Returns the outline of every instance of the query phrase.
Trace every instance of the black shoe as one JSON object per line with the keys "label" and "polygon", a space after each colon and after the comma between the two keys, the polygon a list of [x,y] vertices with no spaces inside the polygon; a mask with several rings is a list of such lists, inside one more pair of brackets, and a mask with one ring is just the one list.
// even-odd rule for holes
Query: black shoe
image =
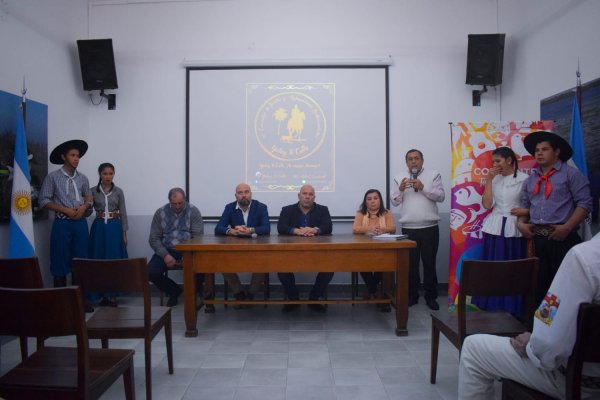
{"label": "black shoe", "polygon": [[110,300],[109,298],[108,305],[110,307],[117,307],[118,305],[116,298],[111,298]]}
{"label": "black shoe", "polygon": [[98,305],[101,307],[106,307],[110,305],[110,302],[108,298],[104,297],[100,300],[100,301]]}
{"label": "black shoe", "polygon": [[426,303],[428,307],[432,310],[436,311],[440,309],[439,305],[435,299],[426,299]]}
{"label": "black shoe", "polygon": [[94,308],[88,305],[85,305],[85,313],[90,313],[94,312]]}
{"label": "black shoe", "polygon": [[381,304],[377,304],[377,307],[380,312],[391,312],[391,305],[388,303],[383,303]]}
{"label": "black shoe", "polygon": [[418,297],[413,297],[415,298],[409,298],[408,305],[410,307],[414,305],[418,304]]}
{"label": "black shoe", "polygon": [[214,314],[216,312],[215,308],[213,304],[206,304],[205,307],[205,311],[204,309],[205,314]]}
{"label": "black shoe", "polygon": [[[204,303],[204,313],[207,314],[212,314],[216,313],[214,304],[208,304]],[[210,295],[206,295],[206,297],[202,298],[201,301],[204,302],[204,300],[212,300],[214,299],[214,295],[208,294]]]}
{"label": "black shoe", "polygon": [[173,307],[177,305],[178,303],[178,298],[182,291],[179,287],[172,293],[170,294],[166,305],[168,307]]}
{"label": "black shoe", "polygon": [[327,309],[326,305],[320,304],[308,304],[308,308],[316,312],[322,313],[326,313]]}
{"label": "black shoe", "polygon": [[301,306],[298,304],[285,304],[282,309],[282,312],[291,312],[299,308]]}
{"label": "black shoe", "polygon": [[[247,292],[246,293],[246,301],[254,301],[254,294]],[[251,304],[246,304],[248,305],[244,305],[244,308],[251,308],[255,306]]]}
{"label": "black shoe", "polygon": [[[243,291],[241,291],[235,294],[234,295],[236,301],[245,301],[246,299],[246,293]],[[232,308],[237,310],[243,308],[243,305],[239,304],[234,304]]]}
{"label": "black shoe", "polygon": [[55,288],[60,287],[65,287],[67,282],[66,281],[66,277],[54,277],[54,286]]}

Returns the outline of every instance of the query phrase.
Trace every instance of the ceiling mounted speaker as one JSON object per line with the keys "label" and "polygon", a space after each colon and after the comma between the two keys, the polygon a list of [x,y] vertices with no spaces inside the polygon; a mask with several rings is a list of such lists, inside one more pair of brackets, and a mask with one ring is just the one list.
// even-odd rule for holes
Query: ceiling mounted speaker
{"label": "ceiling mounted speaker", "polygon": [[77,43],[84,91],[110,89],[117,89],[118,87],[112,43],[112,39],[92,39],[90,40],[78,40]]}
{"label": "ceiling mounted speaker", "polygon": [[494,86],[502,83],[503,58],[505,39],[505,34],[468,34],[468,41],[467,69],[466,78],[466,84],[473,85],[485,85]]}

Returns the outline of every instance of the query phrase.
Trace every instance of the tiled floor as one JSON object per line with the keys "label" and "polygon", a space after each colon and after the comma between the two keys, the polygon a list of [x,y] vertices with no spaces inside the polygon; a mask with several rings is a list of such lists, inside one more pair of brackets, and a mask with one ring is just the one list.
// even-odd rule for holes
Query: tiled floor
{"label": "tiled floor", "polygon": [[[419,304],[410,308],[407,337],[396,337],[394,333],[395,321],[392,313],[380,313],[373,305],[331,305],[326,314],[315,313],[305,307],[288,314],[281,312],[281,306],[256,307],[239,310],[217,306],[216,314],[199,313],[199,336],[186,339],[182,304],[173,308],[174,357],[175,375],[168,375],[164,339],[162,332],[152,343],[153,386],[153,399],[251,400],[306,400],[457,399],[458,352],[442,335],[436,385],[429,384],[430,346],[430,319],[428,310],[422,299]],[[139,340],[111,340],[111,347],[135,348],[135,378],[137,398],[145,399],[143,342]],[[19,361],[19,347],[16,339],[2,346],[0,374]],[[123,399],[123,382],[119,381],[104,394],[102,400]],[[49,342],[74,344],[72,338],[53,339]],[[91,341],[92,346],[99,347],[99,341]],[[126,299],[125,302],[139,302],[139,299]],[[32,340],[30,348],[36,348]]]}

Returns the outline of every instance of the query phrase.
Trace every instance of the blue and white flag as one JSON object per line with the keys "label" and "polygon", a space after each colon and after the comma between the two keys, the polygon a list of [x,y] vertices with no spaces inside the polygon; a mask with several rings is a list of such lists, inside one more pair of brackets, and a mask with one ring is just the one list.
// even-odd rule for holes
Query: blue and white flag
{"label": "blue and white flag", "polygon": [[22,113],[19,110],[17,118],[17,125],[15,143],[13,181],[11,203],[11,213],[9,233],[9,258],[15,258],[30,257],[35,256],[32,207],[30,176],[27,152],[27,147]]}
{"label": "blue and white flag", "polygon": [[[585,148],[583,131],[577,98],[575,95],[573,102],[570,138],[570,143],[573,150],[573,155],[569,162],[574,164],[585,177],[589,179],[585,152]],[[585,241],[591,239],[592,235],[591,228],[591,215],[588,216],[581,225],[579,231],[581,238]]]}
{"label": "blue and white flag", "polygon": [[586,159],[584,138],[577,98],[576,96],[573,102],[571,127],[570,138],[570,144],[573,150],[573,154],[572,159],[575,165],[586,178],[588,177],[588,171]]}

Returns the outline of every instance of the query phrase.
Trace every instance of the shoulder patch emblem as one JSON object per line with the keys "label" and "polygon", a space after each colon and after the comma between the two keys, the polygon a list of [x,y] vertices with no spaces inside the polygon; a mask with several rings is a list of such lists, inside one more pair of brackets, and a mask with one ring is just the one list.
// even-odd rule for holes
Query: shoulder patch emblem
{"label": "shoulder patch emblem", "polygon": [[560,299],[555,295],[549,292],[548,292],[539,307],[535,313],[535,318],[548,325],[551,325],[560,305]]}

